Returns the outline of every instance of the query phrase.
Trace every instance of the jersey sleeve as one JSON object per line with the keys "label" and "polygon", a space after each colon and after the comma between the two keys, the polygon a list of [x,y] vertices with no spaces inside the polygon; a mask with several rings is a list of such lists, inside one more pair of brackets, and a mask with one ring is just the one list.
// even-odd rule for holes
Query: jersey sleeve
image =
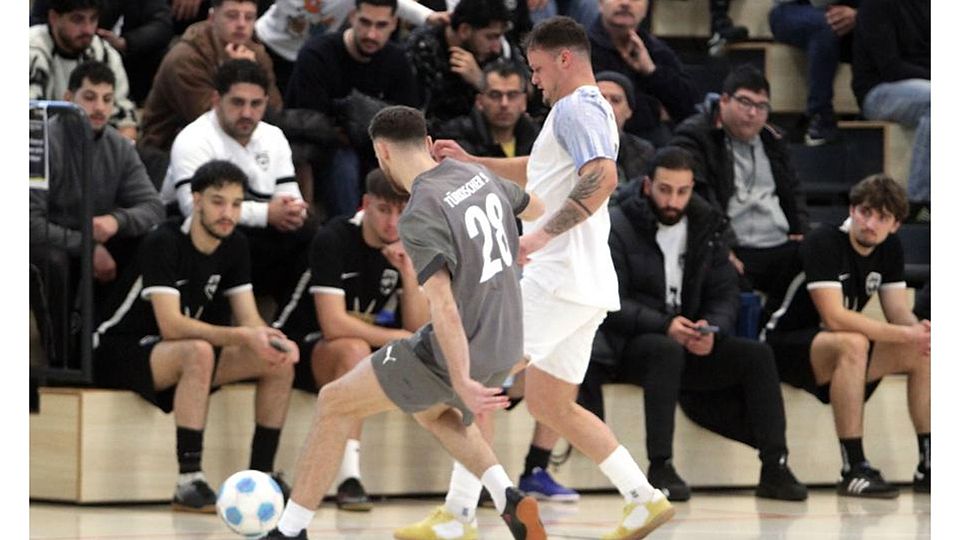
{"label": "jersey sleeve", "polygon": [[311,272],[311,279],[309,291],[312,294],[336,294],[345,295],[342,273],[344,267],[343,262],[343,243],[336,233],[336,227],[332,224],[328,224],[318,232],[311,244],[309,256],[309,261]]}
{"label": "jersey sleeve", "polygon": [[494,175],[494,177],[501,188],[511,206],[514,216],[521,214],[527,207],[530,201],[530,195],[515,183],[498,177]]}
{"label": "jersey sleeve", "polygon": [[842,253],[836,241],[837,236],[832,229],[822,228],[813,233],[809,234],[801,246],[801,253],[804,271],[806,276],[808,290],[823,288],[842,288],[839,278],[842,265]]}
{"label": "jersey sleeve", "polygon": [[456,272],[458,260],[451,232],[437,200],[421,199],[415,203],[421,205],[402,215],[399,230],[404,247],[416,270],[419,284],[423,285],[430,277],[446,265],[452,274]]}
{"label": "jersey sleeve", "polygon": [[224,272],[221,288],[225,297],[241,292],[252,290],[250,250],[248,241],[242,231],[234,231],[230,238],[229,247],[224,254],[225,258],[230,264],[228,270]]}
{"label": "jersey sleeve", "polygon": [[572,157],[578,171],[584,164],[597,158],[607,158],[615,161],[617,157],[618,134],[610,129],[606,111],[597,100],[604,98],[599,94],[589,93],[585,94],[577,94],[577,99],[559,103],[554,122],[554,129],[558,142]]}
{"label": "jersey sleeve", "polygon": [[905,263],[902,245],[899,237],[895,234],[889,236],[884,243],[882,278],[881,289],[888,288],[906,288],[905,271]]}
{"label": "jersey sleeve", "polygon": [[303,199],[303,197],[296,179],[291,147],[288,140],[278,128],[276,134],[276,141],[275,145],[277,154],[274,160],[275,194],[288,194],[298,199]]}
{"label": "jersey sleeve", "polygon": [[167,228],[163,227],[154,230],[143,239],[140,251],[143,285],[140,295],[143,300],[148,300],[152,294],[163,294],[180,295],[176,281],[177,277],[176,273],[179,251],[176,238]]}

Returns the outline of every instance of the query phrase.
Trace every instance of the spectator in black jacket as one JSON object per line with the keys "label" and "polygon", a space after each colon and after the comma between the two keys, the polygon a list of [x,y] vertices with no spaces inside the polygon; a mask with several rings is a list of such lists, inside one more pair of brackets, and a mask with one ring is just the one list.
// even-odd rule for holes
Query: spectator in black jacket
{"label": "spectator in black jacket", "polygon": [[[173,35],[173,18],[171,8],[167,0],[143,0],[134,2],[119,0],[100,0],[99,18],[97,34],[121,54],[130,87],[130,98],[140,105],[145,100],[154,76]],[[51,0],[34,0],[31,11],[30,25],[46,24]]]}
{"label": "spectator in black jacket", "polygon": [[799,263],[798,247],[808,227],[806,204],[798,176],[790,162],[787,145],[781,133],[766,122],[770,111],[768,82],[757,69],[742,65],[729,74],[723,83],[723,95],[708,97],[704,111],[688,119],[678,127],[672,143],[688,150],[695,160],[696,191],[727,214],[735,237],[730,258],[742,278],[741,284],[744,289],[756,288],[777,299],[781,298]]}
{"label": "spectator in black jacket", "polygon": [[[350,26],[343,31],[315,35],[300,49],[286,92],[285,103],[288,108],[312,109],[325,115],[346,134],[358,132],[349,129],[351,122],[362,124],[362,133],[370,119],[362,120],[362,109],[398,104],[416,107],[420,103],[414,73],[402,47],[388,39],[398,24],[396,0],[358,0],[356,11],[350,16]],[[364,145],[361,137],[343,136],[340,144],[327,159],[314,161],[312,165],[313,183],[328,217],[351,215],[358,209],[362,193],[361,177],[377,166],[369,141]],[[305,194],[308,200],[314,199],[313,194]]]}
{"label": "spectator in black jacket", "polygon": [[854,42],[853,79],[852,86],[864,116],[869,119],[893,121],[916,130],[907,184],[909,200],[911,204],[911,219],[929,220],[930,184],[930,127],[931,25],[930,0],[864,0],[860,8]]}
{"label": "spectator in black jacket", "polygon": [[655,152],[653,145],[647,141],[637,136],[624,131],[625,124],[631,117],[636,106],[634,88],[632,83],[625,75],[612,71],[604,71],[596,74],[596,80],[601,93],[612,107],[619,132],[620,145],[617,160],[618,184],[615,194],[610,197],[610,204],[618,204],[617,193],[635,181],[640,181],[642,176],[646,171]]}
{"label": "spectator in black jacket", "polygon": [[501,58],[525,67],[525,61],[518,47],[506,41],[504,37],[511,15],[502,0],[461,0],[451,14],[451,25],[438,27],[422,27],[413,32],[406,43],[407,53],[415,69],[428,124],[432,129],[450,119],[469,114],[474,104],[476,94],[483,88],[483,67],[488,63]]}
{"label": "spectator in black jacket", "polygon": [[592,65],[595,73],[609,70],[625,74],[634,84],[636,105],[633,116],[624,129],[651,142],[657,147],[668,143],[671,125],[679,123],[696,112],[695,106],[699,99],[693,80],[684,70],[678,57],[669,47],[640,26],[647,13],[647,0],[600,0],[600,14],[588,29],[591,48]]}
{"label": "spectator in black jacket", "polygon": [[482,91],[477,94],[474,107],[469,115],[458,117],[442,124],[435,132],[435,139],[454,139],[469,153],[476,156],[493,157],[528,156],[541,127],[526,114],[529,82],[526,70],[512,63],[498,61],[483,67],[484,83]]}
{"label": "spectator in black jacket", "polygon": [[786,464],[785,416],[775,361],[768,345],[732,335],[738,310],[737,276],[729,260],[724,231],[728,223],[722,213],[694,193],[693,160],[685,150],[666,146],[658,151],[640,191],[638,183],[623,193],[620,205],[611,209],[610,249],[618,279],[621,310],[610,313],[597,334],[589,368],[580,390],[580,403],[603,419],[603,383],[629,383],[643,386],[650,482],[672,500],[687,500],[691,492],[671,464],[675,409],[678,399],[692,420],[717,433],[759,449],[762,466],[756,496],[786,500],[805,500],[807,487],[797,481]]}

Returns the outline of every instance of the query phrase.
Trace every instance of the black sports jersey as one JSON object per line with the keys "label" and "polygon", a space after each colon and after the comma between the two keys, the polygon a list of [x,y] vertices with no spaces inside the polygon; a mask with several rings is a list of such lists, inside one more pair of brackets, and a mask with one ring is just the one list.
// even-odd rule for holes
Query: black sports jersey
{"label": "black sports jersey", "polygon": [[400,284],[400,272],[389,263],[378,248],[371,247],[362,239],[361,212],[350,218],[342,216],[334,218],[318,231],[311,244],[309,256],[309,267],[301,277],[289,303],[281,309],[273,326],[280,329],[292,339],[300,339],[319,330],[313,294],[320,293],[344,295],[348,313],[368,323],[386,327],[397,328],[402,327],[398,293]]}
{"label": "black sports jersey", "polygon": [[862,256],[854,250],[849,238],[849,219],[840,226],[822,226],[806,236],[800,250],[803,263],[803,271],[794,278],[787,291],[783,304],[773,315],[766,327],[766,331],[784,331],[820,327],[821,319],[808,291],[819,288],[832,287],[842,289],[844,308],[860,312],[874,294],[881,288],[894,287],[905,287],[903,250],[898,237],[893,233],[867,256]]}
{"label": "black sports jersey", "polygon": [[225,296],[251,289],[249,249],[246,238],[238,230],[223,240],[212,254],[203,254],[195,248],[189,236],[189,220],[169,220],[150,232],[142,241],[136,262],[123,277],[124,284],[117,288],[118,294],[107,311],[109,317],[100,323],[96,333],[102,335],[160,336],[150,298],[152,294],[175,294],[179,296],[182,312],[189,317],[216,324],[229,324],[229,321],[214,321],[204,316],[209,313],[214,302],[226,302]]}

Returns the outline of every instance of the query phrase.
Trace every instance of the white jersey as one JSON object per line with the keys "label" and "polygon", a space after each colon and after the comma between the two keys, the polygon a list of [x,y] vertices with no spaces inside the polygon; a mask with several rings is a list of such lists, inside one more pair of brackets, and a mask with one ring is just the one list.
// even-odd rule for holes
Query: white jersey
{"label": "white jersey", "polygon": [[[299,50],[311,35],[311,27],[316,26],[324,26],[326,31],[338,31],[355,7],[355,0],[277,0],[255,23],[256,36],[273,51],[280,56],[291,62],[295,61]],[[424,24],[428,16],[435,12],[431,9],[420,4],[415,0],[399,0],[397,14],[399,18],[418,26]]]}
{"label": "white jersey", "polygon": [[[533,147],[527,165],[527,190],[545,202],[546,212],[539,220],[524,223],[524,232],[538,230],[562,207],[579,179],[579,170],[586,163],[599,157],[616,161],[619,145],[618,129],[611,108],[596,86],[580,86],[553,106]],[[544,248],[532,254],[531,261],[524,269],[524,276],[558,297],[571,302],[616,311],[620,307],[617,276],[612,261],[608,244],[610,223],[607,205],[605,201],[596,212],[586,220],[550,241]]]}
{"label": "white jersey", "polygon": [[176,200],[182,215],[191,216],[193,200],[189,183],[198,167],[212,160],[227,160],[238,166],[249,178],[239,224],[252,227],[267,227],[268,201],[276,194],[289,194],[299,199],[303,199],[295,177],[290,145],[280,129],[261,121],[255,129],[247,145],[243,146],[222,130],[215,110],[212,109],[188,125],[177,135],[171,150],[170,161],[161,191],[161,197],[165,205]]}

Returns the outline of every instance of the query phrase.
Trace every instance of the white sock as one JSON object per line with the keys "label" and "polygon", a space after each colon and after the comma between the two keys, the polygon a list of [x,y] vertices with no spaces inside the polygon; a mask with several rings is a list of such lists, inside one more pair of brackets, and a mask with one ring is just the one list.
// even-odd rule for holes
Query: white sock
{"label": "white sock", "polygon": [[481,478],[482,484],[486,487],[492,498],[498,513],[503,514],[506,504],[506,489],[513,486],[512,482],[502,466],[498,464],[487,469],[483,474]]}
{"label": "white sock", "polygon": [[360,457],[360,441],[353,439],[348,439],[346,445],[341,465],[334,485],[338,486],[345,480],[349,478],[355,478],[360,479],[360,470],[359,465]]}
{"label": "white sock", "polygon": [[475,518],[476,510],[483,483],[477,478],[459,462],[455,460],[444,507],[460,521],[464,523],[471,523]]}
{"label": "white sock", "polygon": [[314,516],[315,512],[299,505],[291,499],[288,502],[278,524],[278,529],[283,535],[291,537],[297,536],[300,532],[308,527]]}
{"label": "white sock", "polygon": [[195,480],[202,480],[206,481],[203,471],[195,471],[197,472],[185,473],[179,474],[177,482],[177,486],[181,486],[192,482]]}
{"label": "white sock", "polygon": [[654,494],[654,490],[629,452],[624,446],[620,445],[598,466],[601,470],[616,487],[628,502],[634,502],[645,503],[651,500]]}

